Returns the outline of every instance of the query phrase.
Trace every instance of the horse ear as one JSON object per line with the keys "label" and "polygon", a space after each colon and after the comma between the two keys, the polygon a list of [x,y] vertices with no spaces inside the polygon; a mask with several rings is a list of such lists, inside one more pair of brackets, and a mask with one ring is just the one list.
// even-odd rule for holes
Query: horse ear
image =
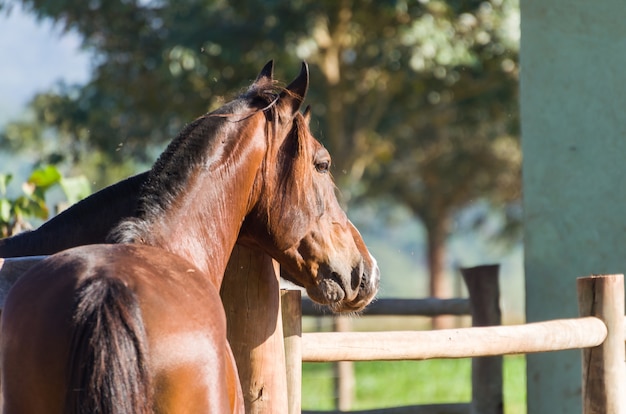
{"label": "horse ear", "polygon": [[289,84],[281,94],[278,102],[280,107],[289,112],[289,116],[292,117],[298,112],[304,100],[307,90],[308,90],[309,76],[308,66],[306,62],[302,62],[301,71],[297,78]]}
{"label": "horse ear", "polygon": [[255,83],[258,82],[263,79],[266,78],[271,81],[273,80],[273,72],[274,64],[273,60],[269,60],[265,65],[257,77]]}
{"label": "horse ear", "polygon": [[311,106],[309,105],[307,105],[303,114],[304,119],[307,126],[310,124],[311,116]]}

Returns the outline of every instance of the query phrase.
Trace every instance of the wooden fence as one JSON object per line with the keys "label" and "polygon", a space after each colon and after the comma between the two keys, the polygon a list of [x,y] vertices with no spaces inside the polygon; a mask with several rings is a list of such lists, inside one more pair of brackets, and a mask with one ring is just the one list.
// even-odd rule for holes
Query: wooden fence
{"label": "wooden fence", "polygon": [[[468,290],[470,298],[439,299],[435,298],[415,299],[380,299],[369,305],[361,315],[365,316],[426,316],[449,315],[459,316],[471,315],[473,327],[501,325],[499,282],[499,265],[484,265],[471,268],[461,268],[461,274]],[[471,403],[439,404],[395,408],[393,412],[401,409],[405,412],[424,412],[446,414],[477,412],[484,414],[496,414],[502,412],[503,403],[502,374],[503,360],[502,356],[472,358],[471,380],[472,398]],[[336,361],[334,385],[335,412],[351,411],[355,380],[353,372],[352,361]],[[302,316],[329,316],[328,310],[312,303],[308,298],[302,301]],[[334,330],[344,332],[349,328],[349,318],[336,316]],[[310,414],[315,411],[305,411]]]}
{"label": "wooden fence", "polygon": [[[437,331],[399,332],[303,333],[300,337],[300,344],[291,344],[289,348],[300,354],[288,354],[288,366],[294,365],[295,361],[316,362],[328,361],[417,360],[436,358],[454,358],[479,357],[554,351],[570,349],[582,349],[582,397],[584,414],[626,413],[626,373],[624,299],[624,286],[623,275],[606,275],[578,278],[577,283],[580,317],[511,326],[476,327]],[[435,412],[458,413],[479,413],[490,412],[474,405],[453,404],[444,406],[420,406],[364,411],[359,413],[431,413]],[[300,412],[297,406],[291,413]],[[290,398],[299,399],[297,394]],[[294,378],[287,381],[298,381]]]}
{"label": "wooden fence", "polygon": [[[237,248],[233,254],[226,279],[230,282],[222,287],[222,296],[229,320],[229,339],[237,360],[248,413],[300,413],[301,361],[384,360],[479,357],[575,349],[582,349],[582,382],[583,414],[626,413],[626,388],[624,294],[623,275],[590,276],[577,280],[580,317],[513,326],[476,327],[437,331],[321,333],[302,333],[300,291],[278,291],[278,273],[271,259],[244,248]],[[8,287],[20,272],[32,265],[32,260],[6,261],[0,260],[0,304]],[[366,411],[376,413],[433,412],[432,407],[411,408]],[[474,406],[451,405],[449,413],[485,412]]]}

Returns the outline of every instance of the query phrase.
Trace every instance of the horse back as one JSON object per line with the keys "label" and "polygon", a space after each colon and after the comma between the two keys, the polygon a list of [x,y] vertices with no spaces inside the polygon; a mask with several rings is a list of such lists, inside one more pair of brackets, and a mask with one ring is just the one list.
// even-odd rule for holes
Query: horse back
{"label": "horse back", "polygon": [[[121,391],[109,391],[116,395],[138,384],[144,384],[131,392],[147,398],[147,407],[138,399],[123,397],[132,409],[120,404],[123,412],[163,412],[182,413],[203,412],[212,413],[243,412],[243,403],[233,358],[227,343],[225,318],[219,295],[207,277],[183,259],[156,248],[125,245],[93,245],[71,249],[50,257],[27,272],[10,291],[3,314],[2,358],[5,413],[72,412],[73,407],[81,407],[79,390],[88,390],[89,396],[102,400],[108,399],[102,388],[116,383]],[[122,370],[133,364],[139,364],[140,368],[119,374],[110,361],[116,362]],[[100,351],[110,349],[110,358],[84,349],[91,347]],[[100,385],[90,392],[90,381]],[[97,373],[85,374],[86,365]]]}

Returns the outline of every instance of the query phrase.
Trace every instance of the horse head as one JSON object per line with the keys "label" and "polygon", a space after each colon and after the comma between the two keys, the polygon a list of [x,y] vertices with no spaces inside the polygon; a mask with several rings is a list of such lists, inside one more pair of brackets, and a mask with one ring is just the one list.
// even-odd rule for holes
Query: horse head
{"label": "horse head", "polygon": [[[282,265],[283,277],[305,288],[312,299],[338,312],[358,311],[368,304],[377,292],[379,280],[379,270],[358,232],[339,205],[330,171],[331,159],[329,153],[311,134],[309,127],[310,111],[300,112],[309,82],[308,67],[303,63],[299,77],[282,89],[273,78],[273,62],[268,62],[255,81],[241,96],[191,123],[174,139],[155,164],[142,187],[136,216],[122,221],[110,234],[109,239],[114,242],[147,244],[164,248],[190,260],[199,268],[212,275],[216,285],[220,284],[228,255],[236,241],[265,251]],[[188,231],[171,231],[183,227]]]}
{"label": "horse head", "polygon": [[[272,131],[263,165],[256,179],[256,203],[244,222],[239,241],[257,246],[275,258],[282,265],[281,276],[305,288],[310,298],[321,304],[327,305],[335,312],[359,311],[371,301],[377,292],[379,283],[379,270],[375,260],[366,247],[361,236],[340,206],[335,194],[336,188],[330,171],[331,163],[330,154],[310,132],[309,123],[311,116],[310,107],[301,115],[300,110],[308,88],[309,74],[307,64],[303,63],[299,76],[279,93],[264,112]],[[253,86],[274,84],[272,73],[273,66],[271,61],[261,72]]]}

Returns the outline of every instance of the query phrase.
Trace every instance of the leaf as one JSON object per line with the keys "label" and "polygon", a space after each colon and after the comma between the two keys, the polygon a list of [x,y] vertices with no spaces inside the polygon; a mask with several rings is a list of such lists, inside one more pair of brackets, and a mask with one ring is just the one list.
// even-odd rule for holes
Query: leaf
{"label": "leaf", "polygon": [[37,187],[40,187],[46,189],[60,181],[62,177],[61,174],[56,167],[50,165],[36,170],[30,175],[28,182],[33,184]]}
{"label": "leaf", "polygon": [[70,204],[74,204],[90,195],[91,191],[90,183],[86,177],[81,175],[82,176],[67,178],[61,178],[60,185],[67,199]]}
{"label": "leaf", "polygon": [[36,200],[23,196],[21,196],[15,200],[14,206],[14,210],[16,217],[20,218],[21,217],[34,217],[42,219],[47,219],[49,215],[49,211],[46,205],[44,200]]}
{"label": "leaf", "polygon": [[48,219],[49,215],[49,210],[45,203],[43,202],[32,202],[29,206],[29,215],[44,220]]}
{"label": "leaf", "polygon": [[7,190],[8,185],[12,179],[13,178],[12,174],[0,174],[0,194],[5,195]]}
{"label": "leaf", "polygon": [[11,211],[12,207],[10,202],[6,199],[0,199],[0,222],[4,223],[8,223],[11,217]]}

